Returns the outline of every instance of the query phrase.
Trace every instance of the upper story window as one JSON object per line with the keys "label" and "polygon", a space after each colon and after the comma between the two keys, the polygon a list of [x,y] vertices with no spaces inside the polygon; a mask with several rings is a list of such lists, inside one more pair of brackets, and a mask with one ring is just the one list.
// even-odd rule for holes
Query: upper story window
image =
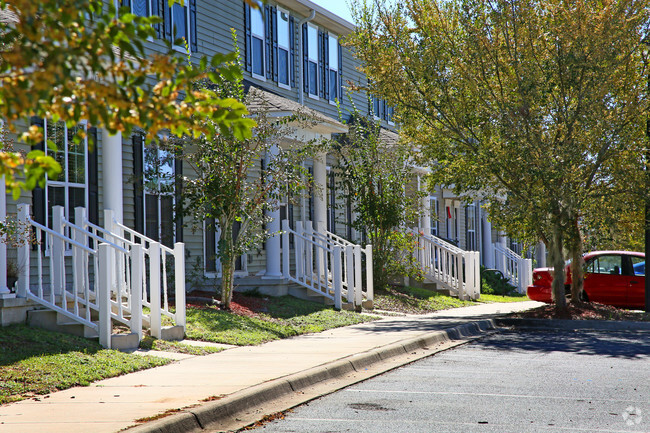
{"label": "upper story window", "polygon": [[307,86],[307,93],[311,96],[317,97],[319,93],[318,82],[319,82],[318,69],[319,56],[318,43],[318,28],[308,23],[306,32],[307,38],[307,42],[305,45],[307,55],[306,76],[305,82]]}
{"label": "upper story window", "polygon": [[315,25],[308,23],[303,26],[303,41],[304,51],[303,55],[304,91],[314,98],[321,97],[333,102],[341,98],[342,68],[342,50],[337,36],[318,29]]}
{"label": "upper story window", "polygon": [[330,34],[328,37],[328,78],[329,82],[327,83],[328,97],[329,101],[335,101],[341,97],[339,94],[340,88],[341,57],[341,50],[336,36]]}
{"label": "upper story window", "polygon": [[389,125],[394,125],[394,107],[389,105],[385,100],[377,97],[371,94],[370,105],[370,111],[372,115],[375,120],[383,120],[387,121]]}
{"label": "upper story window", "polygon": [[184,6],[177,2],[170,6],[168,0],[149,0],[119,0],[119,6],[130,8],[132,13],[136,15],[145,17],[154,16],[160,16],[162,19],[162,23],[154,24],[157,37],[168,40],[173,43],[178,39],[184,39],[185,43],[181,44],[174,44],[174,48],[180,51],[186,52],[186,43],[191,52],[198,52],[196,26],[196,0],[185,0]]}
{"label": "upper story window", "polygon": [[278,9],[276,16],[277,42],[277,81],[280,86],[289,88],[291,79],[293,63],[292,59],[293,47],[293,21],[288,13],[282,9]]}
{"label": "upper story window", "polygon": [[250,12],[251,46],[251,56],[252,70],[253,74],[263,78],[265,73],[265,25],[261,10],[257,9],[251,9]]}

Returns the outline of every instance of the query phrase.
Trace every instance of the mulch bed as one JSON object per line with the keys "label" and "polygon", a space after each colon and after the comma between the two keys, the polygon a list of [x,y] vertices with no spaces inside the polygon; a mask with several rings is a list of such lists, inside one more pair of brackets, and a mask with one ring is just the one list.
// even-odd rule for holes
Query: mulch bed
{"label": "mulch bed", "polygon": [[[238,292],[234,292],[231,302],[231,312],[238,315],[250,317],[254,317],[261,313],[266,312],[266,305],[269,298],[247,296]],[[210,291],[193,291],[187,294],[187,306],[194,308],[210,308],[219,309],[220,303],[220,296]]]}
{"label": "mulch bed", "polygon": [[650,314],[643,312],[632,311],[592,302],[593,303],[580,303],[578,304],[568,303],[566,312],[559,312],[554,305],[550,304],[520,313],[514,313],[509,317],[522,318],[547,319],[593,320],[633,321],[650,321]]}

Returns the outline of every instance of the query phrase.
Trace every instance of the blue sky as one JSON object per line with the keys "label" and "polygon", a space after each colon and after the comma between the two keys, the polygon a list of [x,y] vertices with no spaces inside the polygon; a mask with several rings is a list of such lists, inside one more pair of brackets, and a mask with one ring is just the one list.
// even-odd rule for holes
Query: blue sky
{"label": "blue sky", "polygon": [[348,0],[312,0],[313,2],[348,21],[354,24],[350,11],[348,4]]}

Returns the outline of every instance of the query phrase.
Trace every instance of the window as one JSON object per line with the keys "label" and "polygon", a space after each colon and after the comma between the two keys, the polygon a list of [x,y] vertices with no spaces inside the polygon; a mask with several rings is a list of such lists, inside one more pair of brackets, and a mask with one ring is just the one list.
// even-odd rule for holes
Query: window
{"label": "window", "polygon": [[477,251],[476,234],[476,208],[474,204],[466,206],[465,210],[466,212],[466,237],[467,235],[466,244],[466,249],[469,251]]}
{"label": "window", "polygon": [[380,115],[382,111],[383,103],[381,99],[374,96],[371,97],[372,107],[372,114],[374,119],[376,120],[380,119]]}
{"label": "window", "polygon": [[[221,263],[217,255],[218,253],[218,247],[221,231],[213,218],[209,218],[204,223],[204,246],[205,268],[206,274],[210,274],[213,276],[221,275]],[[235,261],[235,273],[240,274],[247,272],[247,255],[245,254],[237,257]],[[241,227],[241,222],[235,222],[233,226],[233,237],[237,236]]]}
{"label": "window", "polygon": [[327,71],[328,77],[329,100],[334,101],[341,96],[338,94],[339,88],[339,51],[338,38],[330,34],[328,37],[328,62],[329,66]]}
{"label": "window", "polygon": [[[189,18],[188,7],[184,6],[177,2],[172,5],[171,10],[171,20],[173,41],[181,38],[185,40],[185,42],[189,44],[190,39],[190,35],[189,31],[190,27]],[[179,47],[184,50],[186,47]]]}
{"label": "window", "polygon": [[633,275],[638,276],[645,276],[645,259],[641,257],[635,256],[630,256],[631,261],[632,265],[632,271]]}
{"label": "window", "polygon": [[431,234],[438,237],[439,229],[439,219],[438,221],[439,210],[437,197],[430,197],[430,220]]}
{"label": "window", "polygon": [[279,85],[285,87],[289,88],[290,86],[291,73],[290,73],[293,62],[290,62],[292,50],[292,41],[293,37],[292,32],[292,27],[289,14],[285,11],[281,9],[278,9],[276,17],[277,39],[277,69],[278,75],[277,80]]}
{"label": "window", "polygon": [[133,14],[144,17],[149,17],[151,14],[151,7],[150,0],[131,0],[131,9]]}
{"label": "window", "polygon": [[252,73],[260,78],[264,78],[265,70],[265,54],[264,50],[265,40],[265,31],[264,18],[260,9],[250,9],[251,48],[251,53]]}
{"label": "window", "polygon": [[174,210],[175,198],[175,160],[174,155],[171,151],[160,148],[155,142],[144,147],[143,168],[143,184],[144,192],[143,196],[144,204],[144,231],[146,236],[172,248],[175,238]]}
{"label": "window", "polygon": [[604,255],[595,257],[589,261],[586,265],[586,273],[608,274],[615,275],[621,275],[622,265],[622,256],[618,255]]}
{"label": "window", "polygon": [[133,14],[144,17],[155,16],[160,16],[163,22],[152,25],[156,31],[157,37],[165,39],[173,43],[178,39],[183,38],[186,42],[179,45],[174,45],[174,48],[185,53],[186,49],[185,43],[188,45],[191,52],[197,52],[196,17],[196,0],[185,0],[184,5],[176,3],[170,6],[168,0],[148,0],[120,0],[120,6],[129,8]]}
{"label": "window", "polygon": [[318,71],[318,64],[319,60],[318,49],[318,28],[310,24],[307,24],[307,29],[306,33],[307,37],[307,43],[305,44],[307,53],[307,60],[306,77],[305,82],[308,88],[307,90],[309,95],[314,97],[318,97],[318,84],[319,80]]}
{"label": "window", "polygon": [[394,125],[394,118],[393,120],[394,114],[394,107],[392,106],[388,106],[386,110],[387,112],[387,121],[390,125]]}
{"label": "window", "polygon": [[[45,224],[51,227],[53,206],[63,206],[65,218],[75,224],[74,208],[79,207],[86,207],[87,199],[87,177],[88,161],[87,154],[88,142],[87,138],[76,144],[73,139],[79,129],[85,130],[85,124],[80,124],[74,127],[68,128],[64,122],[53,122],[46,119],[44,123],[45,140],[52,140],[56,145],[58,150],[52,155],[61,166],[62,170],[57,178],[47,179],[47,186],[45,190],[45,200],[47,211]],[[51,150],[46,148],[46,153],[51,154]]]}

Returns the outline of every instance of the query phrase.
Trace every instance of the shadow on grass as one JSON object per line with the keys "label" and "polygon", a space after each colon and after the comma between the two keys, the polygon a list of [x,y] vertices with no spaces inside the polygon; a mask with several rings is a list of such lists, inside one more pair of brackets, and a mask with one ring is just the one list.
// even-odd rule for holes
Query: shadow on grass
{"label": "shadow on grass", "polygon": [[49,331],[37,328],[32,328],[25,325],[12,325],[3,328],[0,332],[0,366],[5,366],[13,364],[17,362],[37,356],[42,356],[66,353],[71,352],[84,352],[89,354],[93,354],[103,349],[97,342],[85,339],[81,337]]}

